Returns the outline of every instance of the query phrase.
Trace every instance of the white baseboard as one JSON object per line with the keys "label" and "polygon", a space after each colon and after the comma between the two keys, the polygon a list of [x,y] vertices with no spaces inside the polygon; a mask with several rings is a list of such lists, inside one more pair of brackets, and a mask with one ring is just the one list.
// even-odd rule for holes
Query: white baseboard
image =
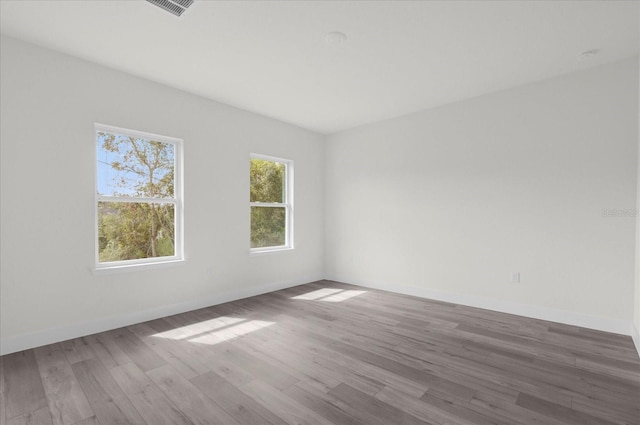
{"label": "white baseboard", "polygon": [[135,312],[129,314],[92,320],[20,335],[12,336],[0,339],[0,355],[8,354],[24,350],[105,331],[181,313],[275,291],[323,279],[319,277],[311,277],[307,279],[272,283],[230,291],[206,298]]}
{"label": "white baseboard", "polygon": [[632,335],[631,335],[635,345],[637,351],[640,358],[640,331],[634,326],[636,325],[632,325]]}
{"label": "white baseboard", "polygon": [[[538,319],[624,335],[632,335],[633,325],[631,321],[588,315],[580,313],[532,305],[475,296],[442,292],[409,285],[392,285],[378,282],[362,281],[350,281],[344,283],[351,283],[355,285],[424,298],[447,302]],[[639,347],[640,338],[635,344]]]}

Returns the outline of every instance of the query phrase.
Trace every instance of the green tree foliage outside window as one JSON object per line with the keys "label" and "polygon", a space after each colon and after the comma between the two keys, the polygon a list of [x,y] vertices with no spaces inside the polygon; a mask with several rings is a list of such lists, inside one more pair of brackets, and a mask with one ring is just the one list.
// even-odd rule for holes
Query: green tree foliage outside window
{"label": "green tree foliage outside window", "polygon": [[171,256],[175,256],[175,224],[174,177],[175,172],[174,161],[175,145],[131,136],[98,131],[97,135],[98,151],[98,252],[99,262],[109,262]]}
{"label": "green tree foliage outside window", "polygon": [[250,191],[251,213],[251,248],[259,248],[283,246],[287,245],[287,204],[288,200],[287,187],[287,167],[285,163],[281,162],[252,158],[250,162]]}

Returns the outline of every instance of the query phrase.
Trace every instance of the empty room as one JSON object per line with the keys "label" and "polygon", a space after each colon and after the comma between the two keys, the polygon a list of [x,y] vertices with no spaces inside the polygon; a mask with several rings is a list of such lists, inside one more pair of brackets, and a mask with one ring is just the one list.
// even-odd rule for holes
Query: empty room
{"label": "empty room", "polygon": [[428,1],[0,0],[0,425],[218,424],[222,425],[640,425],[640,1]]}

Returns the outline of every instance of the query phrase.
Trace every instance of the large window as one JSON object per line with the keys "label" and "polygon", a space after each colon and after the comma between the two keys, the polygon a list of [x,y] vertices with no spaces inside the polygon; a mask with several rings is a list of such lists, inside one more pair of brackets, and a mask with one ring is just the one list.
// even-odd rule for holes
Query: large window
{"label": "large window", "polygon": [[97,162],[96,187],[96,268],[101,269],[182,260],[181,177],[181,159],[182,141],[178,139],[96,124],[96,158]]}
{"label": "large window", "polygon": [[252,252],[262,252],[293,248],[293,165],[292,161],[265,156],[252,154],[250,158],[250,201],[251,223],[250,248]]}

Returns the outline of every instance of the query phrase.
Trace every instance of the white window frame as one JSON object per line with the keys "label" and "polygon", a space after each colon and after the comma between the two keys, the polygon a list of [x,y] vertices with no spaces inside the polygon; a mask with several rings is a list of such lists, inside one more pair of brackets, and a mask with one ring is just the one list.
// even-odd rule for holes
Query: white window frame
{"label": "white window frame", "polygon": [[[276,246],[253,248],[251,246],[251,226],[249,226],[249,240],[250,254],[259,254],[290,250],[294,250],[294,205],[293,201],[294,197],[294,165],[293,160],[286,159],[259,154],[251,153],[250,156],[249,167],[252,159],[257,159],[281,163],[285,165],[285,178],[284,199],[282,203],[249,202],[249,218],[251,221],[251,207],[284,207],[286,216],[285,221],[285,245]],[[249,172],[249,187],[251,184]]]}
{"label": "white window frame", "polygon": [[[94,148],[95,156],[94,160],[95,174],[94,195],[95,193],[94,212],[95,221],[94,226],[95,234],[94,238],[95,256],[94,271],[111,271],[135,269],[146,267],[156,267],[184,261],[183,204],[183,139],[96,123],[94,127]],[[151,140],[174,145],[174,198],[125,197],[102,195],[98,195],[98,132],[118,134],[142,139]],[[174,227],[175,231],[174,256],[167,256],[107,262],[100,262],[99,257],[98,206],[100,202],[162,203],[162,204],[174,204]]]}

